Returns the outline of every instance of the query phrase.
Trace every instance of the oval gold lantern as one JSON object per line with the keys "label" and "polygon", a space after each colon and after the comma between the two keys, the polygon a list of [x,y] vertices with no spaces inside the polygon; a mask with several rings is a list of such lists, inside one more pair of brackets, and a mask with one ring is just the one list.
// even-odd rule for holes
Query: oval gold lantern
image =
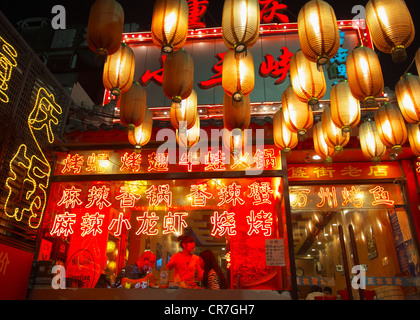
{"label": "oval gold lantern", "polygon": [[371,107],[375,105],[375,98],[380,96],[382,94],[384,87],[384,81],[381,66],[377,55],[371,48],[360,46],[354,49],[348,56],[346,62],[347,78],[352,93],[355,98],[363,102],[367,106]]}
{"label": "oval gold lantern", "polygon": [[234,130],[232,129],[238,128],[243,130],[249,127],[251,119],[251,107],[249,94],[248,96],[244,96],[242,100],[238,102],[234,100],[224,92],[223,105],[223,117],[224,127],[229,130]]}
{"label": "oval gold lantern", "polygon": [[189,12],[187,0],[156,0],[154,6],[152,18],[151,31],[152,39],[153,43],[161,49],[162,53],[169,53],[178,50],[183,47],[187,39],[188,27],[188,22]]}
{"label": "oval gold lantern", "polygon": [[330,94],[330,100],[331,114],[332,120],[337,127],[341,129],[343,133],[350,132],[352,128],[356,127],[360,121],[361,115],[360,103],[358,99],[355,99],[351,92],[350,87],[347,81],[341,81],[332,87]]}
{"label": "oval gold lantern", "polygon": [[305,57],[301,50],[298,50],[292,57],[290,61],[290,73],[291,83],[295,93],[299,100],[307,103],[311,106],[318,105],[319,100],[326,94],[326,83],[322,67],[318,70],[316,62],[311,61]]}
{"label": "oval gold lantern", "polygon": [[284,122],[283,114],[282,110],[278,110],[273,117],[273,133],[274,141],[277,147],[281,150],[287,153],[297,146],[298,142],[298,137],[297,133],[290,131],[286,126]]}
{"label": "oval gold lantern", "polygon": [[179,146],[187,149],[198,143],[198,142],[200,138],[200,119],[198,115],[198,113],[195,118],[195,121],[193,126],[189,129],[184,132],[180,131],[181,130],[176,130],[176,139]]}
{"label": "oval gold lantern", "polygon": [[409,142],[411,149],[414,154],[415,155],[419,157],[420,155],[420,129],[418,125],[416,124],[411,123],[407,124],[407,129]]}
{"label": "oval gold lantern", "polygon": [[343,151],[343,147],[349,142],[350,138],[350,132],[342,132],[340,128],[335,125],[332,119],[331,111],[331,107],[327,106],[324,110],[321,117],[322,128],[324,136],[325,141],[329,147],[332,147],[338,153]]}
{"label": "oval gold lantern", "polygon": [[119,50],[124,26],[124,12],[122,6],[117,1],[111,0],[96,0],[91,7],[88,22],[86,37],[88,46],[94,53],[95,51],[97,57],[102,57],[105,62],[107,55],[113,54]]}
{"label": "oval gold lantern", "polygon": [[413,41],[415,34],[415,28],[409,10],[406,5],[404,0],[370,0],[366,5],[366,22],[371,34],[374,45],[381,51],[383,52],[392,54],[392,60],[396,63],[405,61],[407,57],[406,49]]}
{"label": "oval gold lantern", "polygon": [[189,97],[179,103],[175,102],[172,103],[170,113],[170,119],[171,123],[175,129],[185,130],[193,127],[196,122],[197,112],[197,95],[194,89],[189,96]]}
{"label": "oval gold lantern", "polygon": [[406,122],[418,124],[420,121],[420,77],[410,74],[405,74],[401,78],[396,85],[395,90],[396,95],[399,107],[402,114]]}
{"label": "oval gold lantern", "polygon": [[103,84],[105,88],[111,91],[114,96],[118,96],[123,93],[129,90],[133,82],[134,73],[135,65],[135,57],[133,52],[131,48],[125,43],[121,43],[120,48],[115,54],[109,55],[103,69]]}
{"label": "oval gold lantern", "polygon": [[179,103],[183,100],[187,99],[193,90],[194,70],[194,63],[190,54],[185,49],[180,49],[180,50],[172,52],[168,54],[165,63],[163,74],[162,88],[166,96],[173,102]]}
{"label": "oval gold lantern", "polygon": [[387,147],[392,149],[394,154],[398,154],[402,152],[402,145],[406,142],[407,138],[407,131],[404,119],[399,109],[390,103],[386,102],[381,106],[377,109],[375,113],[375,121],[379,136],[383,144]]}
{"label": "oval gold lantern", "polygon": [[367,119],[366,121],[362,123],[359,127],[359,134],[360,144],[362,152],[366,158],[370,159],[374,163],[380,163],[381,159],[386,153],[386,146],[382,142],[379,136],[376,125],[375,121],[371,119]]}
{"label": "oval gold lantern", "polygon": [[144,121],[146,106],[146,91],[138,82],[134,82],[129,90],[121,95],[119,109],[120,107],[120,120],[123,125],[128,126],[135,127],[140,125]]}
{"label": "oval gold lantern", "polygon": [[302,7],[298,15],[298,32],[300,44],[302,51],[307,58],[312,61],[317,62],[318,65],[325,65],[337,53],[340,46],[339,31],[335,14],[333,9],[327,2],[320,0],[311,0]]}
{"label": "oval gold lantern", "polygon": [[226,148],[229,149],[234,156],[241,156],[243,153],[243,149],[247,146],[248,134],[249,129],[242,130],[238,128],[232,129],[234,130],[229,130],[226,128],[223,129],[222,137],[223,143]]}
{"label": "oval gold lantern", "polygon": [[298,133],[298,136],[305,136],[307,131],[312,127],[313,123],[313,116],[312,109],[305,103],[299,100],[295,94],[292,86],[290,86],[282,93],[282,107],[285,124],[290,131]]}
{"label": "oval gold lantern", "polygon": [[231,97],[238,102],[242,100],[243,96],[249,95],[252,91],[254,87],[255,79],[254,67],[253,58],[250,52],[244,58],[240,59],[235,59],[235,52],[232,50],[228,50],[224,56],[222,78],[222,86],[226,94]]}
{"label": "oval gold lantern", "polygon": [[222,15],[222,36],[226,47],[235,51],[237,57],[242,57],[247,54],[247,49],[253,46],[256,42],[259,36],[260,20],[260,5],[258,0],[225,0]]}
{"label": "oval gold lantern", "polygon": [[325,140],[321,121],[318,121],[313,127],[313,137],[314,149],[317,154],[322,157],[325,158],[325,163],[329,164],[332,163],[332,157],[335,153],[335,149],[327,144]]}
{"label": "oval gold lantern", "polygon": [[139,149],[150,141],[152,133],[153,123],[153,115],[151,111],[148,107],[146,107],[145,112],[144,120],[142,124],[138,126],[136,126],[133,130],[131,127],[127,129],[128,134],[128,138],[131,144],[135,146],[136,149]]}

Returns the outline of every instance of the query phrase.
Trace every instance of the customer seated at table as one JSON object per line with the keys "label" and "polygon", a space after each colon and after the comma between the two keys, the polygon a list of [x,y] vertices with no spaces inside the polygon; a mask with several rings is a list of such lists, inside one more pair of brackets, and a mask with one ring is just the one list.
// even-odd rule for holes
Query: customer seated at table
{"label": "customer seated at table", "polygon": [[204,250],[200,255],[203,261],[204,266],[203,267],[204,273],[203,271],[202,287],[208,289],[227,289],[227,282],[222,270],[218,264],[214,255],[211,250]]}
{"label": "customer seated at table", "polygon": [[[152,271],[153,267],[155,267],[156,261],[156,256],[150,251],[145,251],[139,258],[136,263],[129,265],[124,266],[119,274],[116,279],[115,287],[119,287],[124,286],[125,283],[135,282],[138,283],[152,281],[154,277]],[[135,280],[137,281],[130,281]]]}
{"label": "customer seated at table", "polygon": [[323,290],[323,293],[326,295],[332,295],[332,290],[331,288],[327,286],[327,288],[326,286]]}
{"label": "customer seated at table", "polygon": [[312,286],[310,289],[309,293],[306,298],[306,300],[315,300],[315,297],[318,296],[324,296],[324,293],[322,292],[322,288],[318,286]]}

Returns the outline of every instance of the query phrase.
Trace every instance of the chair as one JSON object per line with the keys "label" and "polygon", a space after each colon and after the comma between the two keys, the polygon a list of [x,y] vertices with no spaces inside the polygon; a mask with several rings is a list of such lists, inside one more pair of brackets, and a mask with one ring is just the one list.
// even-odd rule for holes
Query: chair
{"label": "chair", "polygon": [[317,296],[316,295],[315,300],[336,300],[337,298],[337,296],[335,295],[326,295],[322,296]]}
{"label": "chair", "polygon": [[338,294],[340,295],[342,300],[349,300],[347,290],[343,289],[345,290],[338,290]]}
{"label": "chair", "polygon": [[376,294],[375,290],[363,290],[364,296],[366,301],[367,300],[373,300]]}

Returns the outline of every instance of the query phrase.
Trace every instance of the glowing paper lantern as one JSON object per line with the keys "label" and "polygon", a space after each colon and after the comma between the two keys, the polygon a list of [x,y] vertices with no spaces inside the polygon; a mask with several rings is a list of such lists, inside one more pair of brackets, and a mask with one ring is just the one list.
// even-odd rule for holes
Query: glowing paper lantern
{"label": "glowing paper lantern", "polygon": [[137,126],[133,129],[132,128],[128,128],[127,133],[128,131],[128,138],[131,144],[135,146],[136,149],[138,149],[145,145],[150,141],[152,132],[153,124],[153,115],[149,108],[147,106],[145,110],[145,115],[143,123],[141,125]]}
{"label": "glowing paper lantern", "polygon": [[299,100],[295,94],[292,86],[290,86],[282,93],[282,107],[285,124],[289,130],[293,132],[297,132],[299,136],[305,136],[307,131],[312,127],[313,123],[313,116],[312,109],[305,103]]}
{"label": "glowing paper lantern", "polygon": [[86,38],[89,48],[99,57],[103,57],[104,61],[107,56],[113,54],[119,50],[124,26],[124,12],[122,6],[117,2],[113,0],[96,0],[91,7],[88,22]]}
{"label": "glowing paper lantern", "polygon": [[317,62],[318,65],[322,65],[328,63],[331,58],[335,56],[340,46],[339,31],[335,14],[333,9],[327,2],[320,0],[311,0],[302,7],[298,15],[298,32],[300,44],[302,51],[307,58],[312,61]]}
{"label": "glowing paper lantern", "polygon": [[251,109],[250,99],[249,95],[244,97],[241,101],[238,102],[234,100],[225,93],[223,101],[223,117],[224,127],[229,130],[234,130],[232,129],[238,128],[243,130],[249,127],[251,117]]}
{"label": "glowing paper lantern", "polygon": [[386,146],[384,145],[379,137],[375,121],[371,120],[372,119],[368,119],[359,126],[359,135],[361,148],[362,152],[366,158],[370,159],[374,163],[378,163],[381,161],[381,157],[385,155],[386,151]]}
{"label": "glowing paper lantern", "polygon": [[110,90],[113,95],[118,96],[123,93],[129,90],[133,82],[134,73],[135,65],[135,58],[134,54],[132,50],[129,46],[124,43],[122,43],[119,50],[115,53],[111,55],[109,55],[103,69],[103,84],[106,89]]}
{"label": "glowing paper lantern", "polygon": [[307,103],[312,106],[317,105],[319,100],[325,95],[326,89],[326,83],[322,67],[318,70],[316,63],[307,59],[300,50],[292,56],[290,63],[290,73],[291,83],[295,93],[299,100]]}
{"label": "glowing paper lantern", "polygon": [[187,39],[189,10],[188,9],[188,4],[186,0],[156,0],[154,5],[151,28],[152,39],[153,43],[161,49],[162,53],[169,53],[178,50],[183,47]]}
{"label": "glowing paper lantern", "polygon": [[222,15],[222,35],[225,45],[228,49],[232,49],[237,53],[235,54],[247,53],[247,49],[253,46],[258,39],[260,24],[260,5],[258,0],[225,0]]}
{"label": "glowing paper lantern", "polygon": [[[197,95],[194,89],[191,93],[187,99],[183,100],[179,103],[175,102],[172,103],[170,113],[170,120],[172,125],[176,129],[184,130],[192,128],[196,122],[197,112]],[[181,125],[183,122],[184,126]]]}
{"label": "glowing paper lantern", "polygon": [[330,100],[331,114],[332,120],[337,127],[342,129],[342,133],[351,132],[351,129],[357,126],[359,122],[361,117],[361,113],[359,100],[355,99],[351,92],[350,87],[347,81],[341,81],[332,87],[330,94]]}
{"label": "glowing paper lantern", "polygon": [[383,144],[387,147],[392,148],[394,154],[398,154],[402,152],[402,145],[406,142],[407,138],[407,131],[404,119],[399,109],[391,104],[386,102],[382,106],[378,108],[375,114],[375,121],[379,136]]}
{"label": "glowing paper lantern", "polygon": [[237,102],[242,100],[243,96],[249,95],[252,91],[254,87],[255,78],[253,58],[250,52],[248,52],[247,56],[241,59],[236,59],[234,50],[228,50],[224,57],[223,65],[222,80],[222,86],[226,94],[231,97]]}
{"label": "glowing paper lantern", "polygon": [[188,52],[181,48],[180,50],[172,52],[168,54],[165,63],[163,74],[162,88],[166,96],[174,102],[180,103],[182,100],[187,99],[193,90],[194,70],[194,63],[192,58]]}
{"label": "glowing paper lantern", "polygon": [[325,163],[330,164],[328,163],[332,163],[332,157],[335,153],[335,149],[332,147],[328,146],[328,145],[325,140],[321,121],[317,123],[316,123],[313,128],[313,137],[314,149],[317,155],[321,156],[321,157],[325,158]]}
{"label": "glowing paper lantern", "polygon": [[420,121],[420,77],[410,74],[406,74],[397,82],[395,89],[397,99],[400,110],[405,120],[409,123],[414,123],[418,124]]}
{"label": "glowing paper lantern", "polygon": [[409,123],[408,125],[407,123],[407,128],[409,143],[412,151],[416,156],[420,156],[420,130],[418,125],[417,124]]}
{"label": "glowing paper lantern", "polygon": [[181,132],[180,130],[176,130],[176,139],[179,146],[185,148],[189,148],[196,144],[199,141],[200,137],[200,120],[198,114],[197,114],[195,118],[195,120],[194,124],[192,128],[185,131],[186,132]]}
{"label": "glowing paper lantern", "polygon": [[325,141],[329,147],[334,148],[335,152],[342,152],[345,145],[349,142],[350,136],[350,132],[341,132],[341,129],[336,126],[332,120],[331,109],[328,105],[324,110],[321,117],[322,129],[324,136]]}
{"label": "glowing paper lantern", "polygon": [[234,156],[238,156],[242,155],[242,150],[246,147],[247,143],[248,135],[247,136],[248,130],[242,130],[238,128],[236,128],[232,130],[231,131],[225,128],[224,127],[222,139],[225,147],[230,150],[231,150]]}
{"label": "glowing paper lantern", "polygon": [[381,51],[387,53],[391,53],[393,61],[397,63],[402,62],[407,59],[406,49],[413,41],[415,34],[414,25],[409,10],[406,5],[404,0],[370,0],[366,5],[366,19],[367,25],[371,33],[372,39],[376,47]]}
{"label": "glowing paper lantern", "polygon": [[291,131],[287,128],[285,124],[282,110],[278,110],[273,117],[273,135],[276,146],[280,149],[285,152],[290,152],[294,148],[295,148],[298,143],[298,138],[297,133]]}
{"label": "glowing paper lantern", "polygon": [[368,106],[373,106],[375,103],[375,97],[379,97],[382,93],[384,88],[384,81],[381,66],[377,55],[371,48],[360,46],[354,49],[348,56],[346,62],[347,78],[352,93],[355,98],[361,101]]}
{"label": "glowing paper lantern", "polygon": [[139,126],[143,121],[145,116],[146,104],[146,91],[138,82],[134,82],[128,91],[122,94],[120,100],[120,120],[123,125],[128,126]]}

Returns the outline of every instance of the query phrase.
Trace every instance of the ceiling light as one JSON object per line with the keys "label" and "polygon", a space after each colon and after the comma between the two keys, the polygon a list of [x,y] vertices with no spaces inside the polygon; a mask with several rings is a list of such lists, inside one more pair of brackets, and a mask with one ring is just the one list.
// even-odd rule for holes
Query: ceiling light
{"label": "ceiling light", "polygon": [[314,160],[319,160],[322,158],[318,155],[315,155],[311,158]]}

